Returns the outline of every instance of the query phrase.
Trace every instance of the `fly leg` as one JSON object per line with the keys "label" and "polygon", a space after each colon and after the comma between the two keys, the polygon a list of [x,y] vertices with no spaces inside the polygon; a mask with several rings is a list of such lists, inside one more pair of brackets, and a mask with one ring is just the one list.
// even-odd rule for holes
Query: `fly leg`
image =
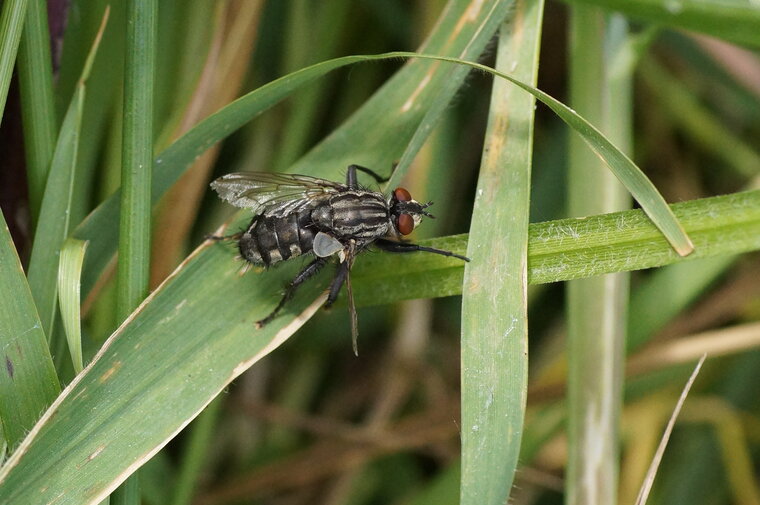
{"label": "fly leg", "polygon": [[330,308],[336,300],[347,277],[349,272],[349,266],[347,261],[343,261],[338,267],[334,278],[330,286],[328,298],[325,304],[325,308]]}
{"label": "fly leg", "polygon": [[256,322],[256,327],[261,328],[273,320],[282,308],[293,296],[298,287],[318,272],[327,262],[327,258],[317,258],[310,263],[290,282],[286,288],[285,293],[280,301],[273,311],[265,318]]}
{"label": "fly leg", "polygon": [[374,245],[384,251],[396,253],[403,253],[419,251],[423,251],[450,257],[454,257],[469,262],[470,258],[453,253],[454,252],[419,245],[411,243],[402,242],[398,242],[386,239],[380,239],[374,242]]}
{"label": "fly leg", "polygon": [[351,319],[352,341],[354,354],[358,357],[358,320],[353,295],[350,277],[350,272],[356,251],[356,243],[352,240],[347,247],[345,260],[339,264],[336,274],[331,284],[328,298],[325,304],[325,308],[329,308],[336,300],[345,281],[347,288],[348,306]]}
{"label": "fly leg", "polygon": [[243,233],[244,232],[239,232],[234,234],[225,236],[209,234],[204,237],[207,240],[217,241],[228,240],[239,240]]}
{"label": "fly leg", "polygon": [[378,183],[382,183],[388,181],[390,177],[383,177],[378,174],[372,170],[368,168],[353,164],[348,167],[346,181],[346,185],[351,189],[357,189],[358,187],[356,172],[358,170],[369,175],[375,179]]}

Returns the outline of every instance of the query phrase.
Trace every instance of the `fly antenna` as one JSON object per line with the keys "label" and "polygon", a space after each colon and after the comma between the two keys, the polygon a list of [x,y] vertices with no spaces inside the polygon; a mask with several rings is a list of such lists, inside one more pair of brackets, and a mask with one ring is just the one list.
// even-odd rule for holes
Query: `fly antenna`
{"label": "fly antenna", "polygon": [[421,209],[420,213],[425,216],[432,219],[435,219],[435,216],[423,210],[433,205],[433,201],[430,201],[426,203],[422,205],[421,204]]}

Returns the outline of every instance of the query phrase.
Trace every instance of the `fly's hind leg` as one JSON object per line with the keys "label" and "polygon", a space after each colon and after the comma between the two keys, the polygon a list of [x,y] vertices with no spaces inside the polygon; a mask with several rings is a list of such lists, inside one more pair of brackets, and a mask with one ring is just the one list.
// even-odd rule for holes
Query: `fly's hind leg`
{"label": "fly's hind leg", "polygon": [[378,174],[372,170],[368,168],[353,164],[348,167],[346,181],[346,185],[351,189],[357,189],[358,185],[356,171],[358,170],[367,174],[374,178],[378,183],[382,183],[388,181],[390,177],[383,177]]}
{"label": "fly's hind leg", "polygon": [[256,327],[261,328],[273,320],[282,308],[293,296],[298,287],[318,272],[327,262],[327,258],[317,258],[310,263],[290,282],[286,288],[285,293],[280,301],[273,311],[265,318],[256,322]]}
{"label": "fly's hind leg", "polygon": [[204,237],[207,240],[217,241],[228,240],[239,240],[244,232],[239,232],[234,234],[225,236],[209,234]]}

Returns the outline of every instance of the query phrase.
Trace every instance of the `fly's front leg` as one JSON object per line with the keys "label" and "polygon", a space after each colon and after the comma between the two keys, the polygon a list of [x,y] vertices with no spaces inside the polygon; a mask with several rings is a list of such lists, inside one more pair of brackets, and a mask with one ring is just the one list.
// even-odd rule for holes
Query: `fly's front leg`
{"label": "fly's front leg", "polygon": [[303,269],[289,284],[286,289],[285,293],[280,301],[273,311],[265,318],[256,322],[256,327],[261,328],[273,320],[282,308],[293,296],[298,287],[319,271],[324,266],[327,261],[327,258],[316,258]]}
{"label": "fly's front leg", "polygon": [[368,168],[353,164],[348,167],[346,185],[351,189],[357,189],[358,187],[356,172],[358,170],[369,175],[375,179],[377,183],[382,183],[387,181],[390,179],[387,177],[383,177],[378,174],[372,170]]}
{"label": "fly's front leg", "polygon": [[453,253],[454,252],[404,242],[398,242],[386,239],[379,239],[373,244],[382,250],[395,253],[405,253],[419,251],[423,251],[450,257],[454,257],[469,262],[470,258]]}

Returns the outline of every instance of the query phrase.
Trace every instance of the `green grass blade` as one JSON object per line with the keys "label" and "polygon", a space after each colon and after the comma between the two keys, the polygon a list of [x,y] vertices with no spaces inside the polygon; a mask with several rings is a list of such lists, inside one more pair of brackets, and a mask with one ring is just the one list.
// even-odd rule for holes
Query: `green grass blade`
{"label": "green grass blade", "polygon": [[52,65],[46,3],[42,0],[29,0],[26,22],[19,48],[18,70],[22,108],[30,208],[33,224],[37,221],[50,165],[55,146],[56,126],[56,116],[53,97],[53,88]]}
{"label": "green grass blade", "polygon": [[[527,267],[530,188],[535,98],[502,80],[494,80],[488,125],[471,225],[467,254],[474,259],[465,269],[463,295],[461,349],[462,414],[461,427],[462,448],[461,505],[502,504],[508,502],[518,461],[527,395],[528,348],[527,293]],[[521,80],[536,84],[543,1],[520,3],[501,27],[495,68],[513,73]]]}
{"label": "green grass blade", "polygon": [[27,0],[8,0],[3,2],[2,9],[0,13],[0,120],[2,119],[17,52],[24,23],[27,6]]}
{"label": "green grass blade", "polygon": [[197,489],[203,472],[204,466],[208,461],[210,450],[213,446],[213,436],[218,427],[218,420],[222,411],[223,397],[217,397],[194,421],[190,426],[189,438],[185,447],[172,496],[171,505],[191,505],[194,493]]}
{"label": "green grass blade", "polygon": [[125,78],[122,149],[121,192],[118,272],[117,277],[117,319],[123,321],[145,297],[148,292],[150,261],[151,207],[151,181],[153,153],[153,99],[156,49],[155,44],[157,32],[157,3],[152,1],[129,0],[127,15],[127,43],[125,61]]}
{"label": "green grass blade", "polygon": [[686,85],[668,72],[652,58],[645,58],[642,62],[640,69],[641,78],[655,98],[657,103],[680,128],[706,154],[725,160],[726,164],[739,175],[747,178],[756,176],[760,170],[760,155],[753,146],[731,131],[700,101]]}
{"label": "green grass blade", "polygon": [[87,243],[74,239],[66,239],[61,250],[58,274],[58,293],[61,317],[75,373],[81,372],[83,368],[81,333],[80,290],[81,269],[87,246]]}
{"label": "green grass blade", "polygon": [[85,82],[100,39],[100,34],[93,45],[79,83],[62,123],[51,165],[34,240],[29,267],[29,284],[36,302],[43,330],[50,337],[56,309],[58,257],[60,249],[69,232],[70,215],[82,119],[82,114],[86,91]]}
{"label": "green grass blade", "polygon": [[754,47],[760,45],[758,34],[760,27],[760,11],[754,3],[741,0],[677,0],[673,1],[655,0],[569,0],[573,3],[584,3],[596,5],[605,9],[617,11],[633,18],[671,27],[676,27],[712,35],[719,38]]}
{"label": "green grass blade", "polygon": [[13,448],[28,432],[44,410],[56,397],[60,388],[42,327],[18,257],[4,218],[0,212],[0,284],[4,295],[0,297],[0,344],[2,364],[0,371],[0,417],[3,435],[8,447]]}
{"label": "green grass blade", "polygon": [[509,81],[531,94],[547,106],[561,119],[575,130],[598,156],[602,158],[610,169],[636,200],[680,255],[685,256],[693,252],[694,246],[673,214],[664,199],[643,172],[599,130],[573,110],[547,94],[512,77],[484,65],[446,57],[409,53],[399,53],[404,56],[451,62],[472,67]]}
{"label": "green grass blade", "polygon": [[[127,0],[125,65],[122,140],[121,194],[116,312],[118,323],[124,321],[149,293],[151,221],[151,184],[154,132],[154,100],[158,4],[157,0]],[[112,505],[140,505],[139,474],[133,474],[109,497]]]}
{"label": "green grass blade", "polygon": [[52,161],[45,194],[42,203],[29,266],[29,283],[38,308],[43,329],[47,335],[51,335],[56,306],[56,284],[59,252],[63,242],[68,234],[69,224],[69,212],[72,196],[83,101],[84,101],[84,89],[80,88],[74,96],[70,107],[64,119]]}
{"label": "green grass blade", "polygon": [[[677,255],[641,210],[630,210],[578,219],[567,219],[531,224],[529,231],[528,281],[531,285],[590,277],[608,273],[646,269],[695,259],[760,250],[760,190],[673,204],[671,207],[698,247],[687,259]],[[402,299],[462,294],[463,267],[454,260],[427,255],[413,255],[402,262],[390,255],[375,254],[362,257],[351,271],[357,306],[379,305]],[[467,235],[461,235],[421,241],[419,243],[466,254]]]}
{"label": "green grass blade", "polygon": [[100,27],[105,9],[110,4],[108,25],[105,30],[87,82],[87,99],[84,106],[70,223],[75,226],[82,221],[91,210],[93,198],[102,199],[101,191],[107,191],[106,197],[112,192],[104,188],[95,187],[107,173],[102,163],[104,144],[115,122],[122,91],[125,20],[125,2],[114,2],[110,0],[87,0],[87,9],[76,9],[77,15],[68,16],[54,92],[59,120],[65,112],[76,89],[93,41]]}
{"label": "green grass blade", "polygon": [[[234,253],[223,244],[207,244],[187,259],[183,267],[158,288],[105,345],[99,354],[69,386],[0,471],[0,503],[44,503],[57,496],[60,504],[97,503],[171,438],[196,415],[233,379],[291,335],[309,316],[293,322],[292,314],[312,305],[312,312],[318,308],[312,303],[327,279],[305,286],[287,310],[291,317],[280,317],[262,330],[256,330],[253,322],[272,306],[271,294],[279,289],[280,281],[272,276],[240,276],[233,259]],[[161,357],[161,366],[147,356]],[[282,268],[292,274],[294,264]],[[32,482],[46,482],[42,490]],[[70,479],[71,472],[76,472],[77,479]],[[122,436],[126,431],[135,436]]]}
{"label": "green grass blade", "polygon": [[[439,122],[444,112],[471,69],[467,66],[455,65],[449,72],[449,77],[435,97],[405,149],[386,187],[391,188],[398,187],[402,179],[406,174],[414,159],[433,130]],[[504,1],[496,1],[491,4],[487,15],[480,25],[470,44],[462,50],[456,59],[465,60],[476,60],[482,50],[482,39],[488,40],[510,12],[514,10],[514,2]],[[413,107],[415,101],[411,100],[403,106]]]}
{"label": "green grass blade", "polygon": [[[567,284],[566,298],[568,377],[568,456],[565,492],[568,503],[607,504],[616,501],[619,458],[619,428],[622,392],[626,315],[629,279],[626,272],[610,275],[576,280]],[[621,72],[613,72],[616,56],[625,47],[628,31],[626,22],[619,16],[609,16],[596,7],[576,6],[572,10],[570,30],[570,99],[573,107],[601,128],[622,148],[630,151],[632,118],[632,85],[633,65],[620,65]],[[572,137],[569,144],[568,191],[569,213],[573,216],[591,215],[630,208],[630,199],[624,187],[578,137]],[[589,457],[589,447],[594,447],[594,457]]]}
{"label": "green grass blade", "polygon": [[[539,224],[531,227],[531,258],[530,283],[537,283],[586,277],[605,273],[649,268],[674,263],[680,259],[663,238],[651,233],[655,228],[648,223],[640,210],[631,210],[580,219],[568,219]],[[758,210],[752,207],[760,204],[760,192],[754,191],[697,200],[671,205],[673,212],[682,223],[694,241],[696,251],[688,258],[696,258],[743,252],[757,249],[760,238],[756,236],[758,223]],[[550,250],[562,243],[574,242],[578,248],[572,251],[566,249],[564,261],[559,261]],[[596,234],[595,228],[610,233],[610,242]],[[591,240],[583,244],[575,238],[583,237]]]}

